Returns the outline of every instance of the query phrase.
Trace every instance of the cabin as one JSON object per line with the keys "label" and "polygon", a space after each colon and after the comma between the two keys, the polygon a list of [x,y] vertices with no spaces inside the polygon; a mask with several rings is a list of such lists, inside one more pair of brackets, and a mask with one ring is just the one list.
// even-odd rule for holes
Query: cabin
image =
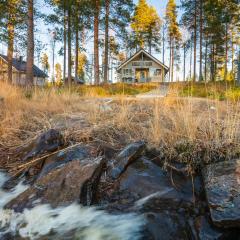
{"label": "cabin", "polygon": [[169,69],[169,68],[149,53],[143,49],[141,49],[120,65],[117,69],[118,74],[118,78],[120,82],[131,83],[137,83],[158,82],[164,82],[165,80],[166,74],[168,73]]}
{"label": "cabin", "polygon": [[[21,57],[17,58],[13,58],[13,74],[12,76],[13,84],[22,86],[26,85],[26,62],[22,60],[24,59]],[[48,76],[40,69],[36,66],[34,64],[33,68],[34,80],[34,85],[39,86],[44,86],[46,82],[46,80]],[[6,81],[6,80],[8,77],[8,57],[4,55],[0,54],[0,81]]]}

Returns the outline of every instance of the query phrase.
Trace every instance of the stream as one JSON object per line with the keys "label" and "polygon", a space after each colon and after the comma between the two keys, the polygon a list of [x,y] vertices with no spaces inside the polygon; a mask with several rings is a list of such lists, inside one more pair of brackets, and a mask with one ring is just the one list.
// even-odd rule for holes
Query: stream
{"label": "stream", "polygon": [[35,207],[31,209],[25,209],[21,214],[8,209],[4,209],[4,206],[10,201],[15,198],[27,189],[29,187],[21,182],[13,189],[10,191],[5,191],[2,187],[9,178],[4,172],[0,172],[0,239],[19,239],[17,240],[25,239],[36,240],[41,239],[58,240],[65,239],[98,240],[136,240],[141,238],[141,229],[144,224],[143,218],[134,214],[112,215],[93,207],[84,207],[76,203],[70,205],[65,207],[51,208],[50,205],[42,205],[35,203]]}

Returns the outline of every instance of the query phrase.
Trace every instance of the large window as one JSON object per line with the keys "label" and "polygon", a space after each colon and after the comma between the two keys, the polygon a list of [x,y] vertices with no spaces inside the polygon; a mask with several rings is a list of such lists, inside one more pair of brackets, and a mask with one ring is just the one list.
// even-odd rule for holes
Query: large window
{"label": "large window", "polygon": [[133,61],[132,64],[133,67],[149,67],[153,65],[154,64],[150,61]]}
{"label": "large window", "polygon": [[161,74],[161,69],[156,69],[155,72],[154,76],[155,75],[156,76],[160,76]]}
{"label": "large window", "polygon": [[123,69],[123,75],[127,76],[131,76],[132,74],[132,69]]}

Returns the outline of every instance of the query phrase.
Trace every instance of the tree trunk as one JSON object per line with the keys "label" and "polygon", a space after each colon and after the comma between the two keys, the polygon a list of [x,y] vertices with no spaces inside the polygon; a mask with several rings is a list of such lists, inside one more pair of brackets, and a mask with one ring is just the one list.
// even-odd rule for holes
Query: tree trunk
{"label": "tree trunk", "polygon": [[186,46],[185,42],[183,46],[184,50],[183,48],[184,53],[184,57],[183,72],[183,79],[185,83],[186,77]]}
{"label": "tree trunk", "polygon": [[77,22],[78,24],[78,13],[76,19],[76,25],[77,23],[76,27],[75,40],[75,82],[79,81],[78,80],[78,63],[79,53],[78,55],[79,51],[79,30]]}
{"label": "tree trunk", "polygon": [[197,60],[196,62],[197,54],[196,55],[197,47],[197,0],[193,0],[195,1],[195,6],[194,21],[194,65],[193,78],[193,82],[197,81],[196,80],[196,64]]}
{"label": "tree trunk", "polygon": [[12,84],[13,82],[12,74],[13,74],[12,68],[13,66],[13,59],[14,43],[14,26],[11,22],[11,20],[10,20],[7,27],[8,31],[8,48],[7,52],[8,64],[8,83]]}
{"label": "tree trunk", "polygon": [[240,86],[240,51],[239,49],[238,58],[238,68],[237,81],[238,86]]}
{"label": "tree trunk", "polygon": [[190,49],[190,79],[192,82],[192,38],[191,36]]}
{"label": "tree trunk", "polygon": [[162,56],[163,60],[162,58],[163,64],[165,64],[165,27],[163,24],[163,37],[162,42],[163,46],[162,49],[163,53],[162,51]]}
{"label": "tree trunk", "polygon": [[108,79],[109,63],[109,31],[109,20],[110,4],[110,0],[106,0],[105,3],[106,4],[105,9],[106,13],[105,11],[105,41],[104,58],[104,83],[106,84],[108,83]]}
{"label": "tree trunk", "polygon": [[174,42],[173,40],[172,47],[172,54],[171,52],[172,59],[171,63],[172,61],[171,65],[172,63],[171,72],[171,80],[173,83],[174,77]]}
{"label": "tree trunk", "polygon": [[169,70],[169,81],[171,82],[172,81],[171,77],[172,63],[172,39],[170,36],[170,43],[169,44],[170,50],[169,65],[170,69]]}
{"label": "tree trunk", "polygon": [[207,40],[206,39],[205,48],[205,60],[204,75],[204,81],[207,82],[207,58],[208,44]]}
{"label": "tree trunk", "polygon": [[99,69],[99,18],[100,6],[100,2],[99,0],[95,0],[95,5],[94,22],[94,74],[95,84],[98,85],[100,84]]}
{"label": "tree trunk", "polygon": [[202,52],[202,48],[203,32],[203,0],[200,0],[200,44],[199,48],[200,52],[200,59],[199,74],[199,81],[202,81],[203,80],[202,69],[202,60],[203,56]]}
{"label": "tree trunk", "polygon": [[33,17],[34,13],[34,0],[28,0],[28,25],[27,44],[27,57],[26,76],[26,84],[27,86],[31,86],[33,85],[34,77],[33,73],[34,57],[34,21]]}
{"label": "tree trunk", "polygon": [[67,18],[68,24],[68,86],[71,87],[72,81],[72,62],[71,45],[71,3],[68,3],[68,20]]}
{"label": "tree trunk", "polygon": [[149,53],[152,54],[152,33],[150,33],[149,40],[149,44],[148,42],[149,46]]}
{"label": "tree trunk", "polygon": [[65,85],[66,83],[66,65],[67,49],[67,13],[66,0],[64,0],[64,56],[63,71],[63,79]]}
{"label": "tree trunk", "polygon": [[228,25],[226,22],[225,31],[225,61],[224,76],[224,81],[228,80],[227,79],[228,67]]}

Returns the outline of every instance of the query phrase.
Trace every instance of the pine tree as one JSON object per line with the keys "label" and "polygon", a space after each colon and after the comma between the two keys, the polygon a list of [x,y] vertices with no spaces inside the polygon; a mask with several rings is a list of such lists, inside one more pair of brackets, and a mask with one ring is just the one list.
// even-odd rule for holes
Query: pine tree
{"label": "pine tree", "polygon": [[167,5],[166,14],[166,20],[168,28],[169,43],[170,53],[170,81],[173,81],[174,76],[173,71],[174,73],[174,62],[176,57],[178,57],[178,51],[180,44],[181,38],[181,34],[179,28],[179,26],[177,20],[177,13],[175,0],[169,0]]}
{"label": "pine tree", "polygon": [[32,86],[33,84],[34,77],[33,73],[34,59],[34,0],[28,0],[28,25],[27,44],[27,57],[26,76],[26,82],[27,86]]}
{"label": "pine tree", "polygon": [[103,24],[105,29],[104,50],[104,83],[108,83],[109,61],[109,48],[110,40],[111,36],[109,36],[109,28],[114,29],[116,38],[121,41],[126,42],[127,29],[126,31],[126,29],[131,19],[131,14],[133,10],[134,5],[132,0],[105,0],[104,3],[105,11],[105,15],[103,19]]}
{"label": "pine tree", "polygon": [[58,63],[55,65],[56,79],[56,85],[59,86],[62,84],[62,68],[60,63]]}
{"label": "pine tree", "polygon": [[48,55],[45,53],[44,53],[41,59],[41,62],[44,72],[47,73],[49,72],[50,67]]}
{"label": "pine tree", "polygon": [[135,38],[136,40],[135,41],[139,47],[143,48],[147,46],[149,47],[149,51],[151,54],[152,46],[156,48],[158,45],[160,40],[161,24],[162,22],[155,8],[147,4],[146,0],[139,0],[138,4],[136,7],[134,15],[132,20],[131,27],[134,33]]}

